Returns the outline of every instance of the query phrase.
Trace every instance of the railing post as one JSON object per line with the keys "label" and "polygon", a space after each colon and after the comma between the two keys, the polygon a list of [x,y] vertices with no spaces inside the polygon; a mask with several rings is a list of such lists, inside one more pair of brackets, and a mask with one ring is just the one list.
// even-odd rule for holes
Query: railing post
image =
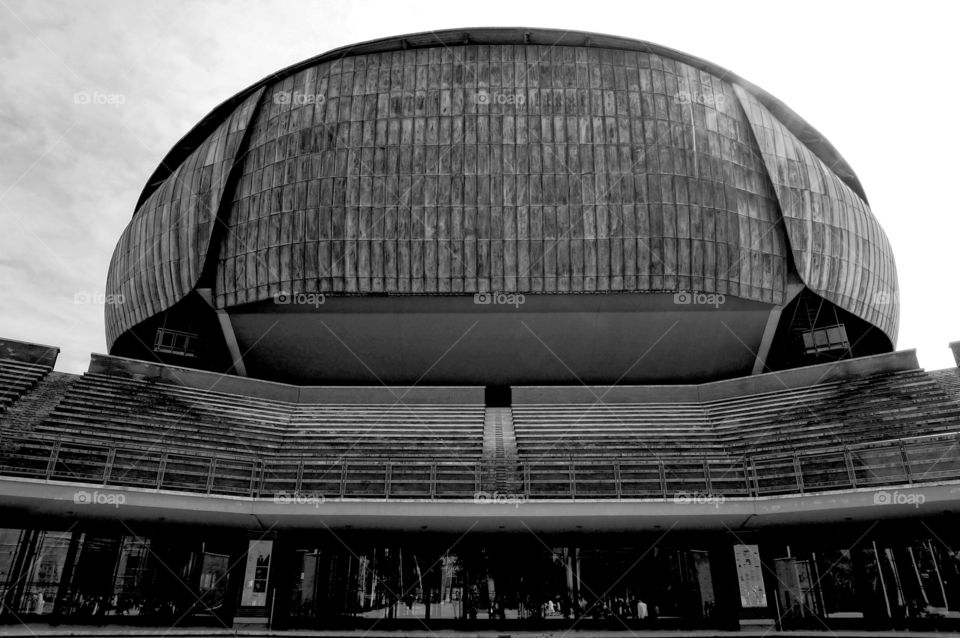
{"label": "railing post", "polygon": [[163,452],[161,455],[160,462],[158,467],[158,471],[156,483],[156,489],[161,489],[164,479],[168,456],[168,452]]}
{"label": "railing post", "polygon": [[569,483],[570,497],[575,500],[576,498],[576,475],[575,464],[572,462],[570,462],[568,467],[569,471]]}
{"label": "railing post", "polygon": [[753,495],[751,488],[750,465],[746,456],[742,460],[742,464],[744,480],[745,481],[744,486],[748,497]]}
{"label": "railing post", "polygon": [[257,482],[257,497],[261,497],[264,492],[265,483],[266,479],[266,466],[265,462],[262,458],[258,458],[257,462],[259,470],[259,478]]}
{"label": "railing post", "polygon": [[391,490],[392,468],[392,464],[388,462],[384,465],[385,490],[384,494],[384,498],[389,499]]}
{"label": "railing post", "polygon": [[210,460],[208,467],[208,474],[206,488],[206,493],[209,494],[212,492],[216,470],[217,462],[217,457],[214,456],[210,458]]}
{"label": "railing post", "polygon": [[909,484],[913,484],[913,478],[909,460],[903,439],[899,439],[899,448],[901,461],[904,473]]}
{"label": "railing post", "polygon": [[793,464],[797,488],[800,494],[804,494],[804,484],[802,474],[801,463],[799,454],[796,452],[794,452],[793,457]]}
{"label": "railing post", "polygon": [[301,455],[298,462],[296,479],[295,486],[295,494],[299,496],[301,494],[303,477],[304,473],[304,459]]}
{"label": "railing post", "polygon": [[110,479],[115,458],[116,452],[116,448],[112,446],[109,449],[102,479],[103,485],[106,485]]}
{"label": "railing post", "polygon": [[256,497],[256,486],[257,464],[258,462],[256,458],[252,459],[250,477],[248,489],[248,495],[251,497]]}
{"label": "railing post", "polygon": [[844,446],[843,450],[844,458],[851,487],[856,489],[857,485],[856,475],[853,463],[852,456],[848,447]]}
{"label": "railing post", "polygon": [[614,478],[617,500],[622,499],[622,493],[621,472],[620,463],[615,461],[614,466]]}
{"label": "railing post", "polygon": [[54,441],[51,447],[50,455],[48,459],[48,463],[45,474],[45,479],[50,480],[54,472],[58,460],[61,441],[59,440]]}
{"label": "railing post", "polygon": [[663,461],[658,459],[658,469],[660,485],[663,499],[667,500],[667,489],[665,471],[665,467]]}
{"label": "railing post", "polygon": [[343,460],[341,463],[340,491],[340,497],[341,499],[345,498],[346,484],[347,477],[348,465],[347,461]]}
{"label": "railing post", "polygon": [[759,482],[759,474],[757,470],[755,459],[751,457],[749,460],[750,471],[752,479],[753,486],[754,496],[759,497],[760,493]]}
{"label": "railing post", "polygon": [[704,482],[707,494],[713,494],[711,475],[709,466],[709,462],[707,458],[703,457],[702,461],[702,465],[704,477]]}
{"label": "railing post", "polygon": [[437,489],[437,464],[435,461],[431,463],[430,486],[430,498],[435,500]]}
{"label": "railing post", "polygon": [[522,465],[522,469],[524,480],[525,495],[528,499],[532,496],[531,485],[530,465],[525,461]]}

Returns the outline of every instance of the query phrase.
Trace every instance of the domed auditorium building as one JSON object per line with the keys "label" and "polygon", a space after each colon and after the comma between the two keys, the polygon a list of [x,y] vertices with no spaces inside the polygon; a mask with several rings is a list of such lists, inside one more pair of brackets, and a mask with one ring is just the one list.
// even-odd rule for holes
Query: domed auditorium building
{"label": "domed auditorium building", "polygon": [[222,103],[179,141],[149,179],[112,256],[106,287],[107,355],[95,354],[82,376],[53,371],[58,348],[0,340],[0,621],[266,628],[536,631],[670,629],[957,629],[960,616],[960,555],[955,549],[960,486],[960,377],[957,369],[924,371],[912,351],[895,351],[900,303],[894,255],[855,174],[834,147],[776,97],[721,67],[663,46],[605,35],[535,29],[468,29],[401,36],[344,47],[279,71]]}

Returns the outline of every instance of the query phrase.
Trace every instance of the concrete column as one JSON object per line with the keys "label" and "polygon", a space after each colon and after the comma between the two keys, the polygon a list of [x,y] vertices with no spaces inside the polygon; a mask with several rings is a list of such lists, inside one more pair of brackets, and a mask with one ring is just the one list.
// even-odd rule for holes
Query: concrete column
{"label": "concrete column", "polygon": [[242,355],[229,316],[225,310],[216,308],[213,302],[212,295],[212,291],[208,288],[197,289],[197,292],[200,296],[215,312],[222,331],[227,348],[230,355],[233,369],[236,375],[248,377]]}
{"label": "concrete column", "polygon": [[783,303],[772,308],[765,327],[761,342],[755,355],[755,360],[752,375],[760,374],[766,371],[766,363],[783,311],[789,304],[805,287],[800,283],[795,281],[790,281],[787,286]]}

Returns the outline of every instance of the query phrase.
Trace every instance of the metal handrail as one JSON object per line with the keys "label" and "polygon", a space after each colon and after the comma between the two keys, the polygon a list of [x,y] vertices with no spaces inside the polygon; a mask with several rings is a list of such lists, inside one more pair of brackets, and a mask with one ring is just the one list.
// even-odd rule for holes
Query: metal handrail
{"label": "metal handrail", "polygon": [[[150,483],[159,491],[176,482],[176,489],[192,489],[209,494],[238,493],[254,497],[285,491],[300,493],[311,465],[327,465],[332,470],[330,482],[338,485],[338,497],[346,497],[350,485],[381,485],[383,498],[405,498],[390,488],[401,484],[405,492],[422,483],[422,492],[432,498],[461,491],[449,488],[463,484],[463,495],[479,492],[483,485],[481,460],[460,461],[409,456],[393,456],[381,459],[351,455],[334,455],[317,457],[202,454],[171,450],[144,450],[126,446],[76,442],[67,437],[17,439],[40,446],[39,454],[18,457],[14,451],[0,467],[0,475],[38,476],[46,479],[117,485]],[[698,486],[706,493],[758,496],[764,494],[804,493],[896,482],[910,484],[960,478],[960,467],[945,467],[929,479],[909,453],[946,441],[960,444],[960,434],[932,434],[833,447],[736,457],[724,456],[637,457],[597,457],[517,460],[515,467],[523,496],[539,495],[551,498],[589,498],[589,489],[578,495],[578,486],[592,486],[594,491],[615,494],[617,499],[630,492],[626,485],[648,485],[642,489],[671,499],[670,483]],[[128,480],[117,469],[118,452],[125,458],[151,456],[142,471],[154,472],[154,481]],[[842,462],[832,464],[844,480],[832,479],[808,485],[807,469],[816,458],[834,460],[842,454]],[[632,467],[650,466],[655,476],[648,480],[624,478]],[[397,479],[406,468],[430,474],[425,481]],[[864,464],[859,455],[866,451],[883,454],[885,461],[877,465]],[[958,448],[951,447],[933,465],[960,461]],[[71,453],[94,453],[104,460],[72,459]],[[463,481],[442,476],[452,468],[462,469]],[[195,476],[195,486],[174,478],[179,463],[181,476]],[[228,491],[220,482],[246,483],[246,487]],[[11,465],[17,458],[35,461],[35,467]],[[862,478],[862,472],[882,469],[884,474]],[[544,477],[542,472],[548,469],[564,478]],[[740,484],[736,489],[714,485],[718,482]],[[182,464],[196,464],[196,471],[183,471]],[[323,476],[309,476],[309,482],[324,481]],[[295,470],[295,477],[274,472]],[[83,467],[78,471],[69,467],[71,462]],[[609,490],[595,489],[609,484]],[[362,470],[367,475],[355,479]],[[612,473],[612,478],[598,478]]]}

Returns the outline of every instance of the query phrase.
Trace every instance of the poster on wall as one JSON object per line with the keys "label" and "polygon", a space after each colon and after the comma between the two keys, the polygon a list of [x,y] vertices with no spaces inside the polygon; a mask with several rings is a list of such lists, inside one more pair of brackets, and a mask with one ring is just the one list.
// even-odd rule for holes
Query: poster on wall
{"label": "poster on wall", "polygon": [[241,606],[254,607],[265,607],[267,602],[267,589],[272,551],[273,540],[250,540],[247,551],[244,584],[241,601]]}
{"label": "poster on wall", "polygon": [[767,600],[764,585],[758,545],[752,545],[738,544],[734,546],[734,551],[738,577],[741,602],[742,608],[762,608],[767,606]]}

